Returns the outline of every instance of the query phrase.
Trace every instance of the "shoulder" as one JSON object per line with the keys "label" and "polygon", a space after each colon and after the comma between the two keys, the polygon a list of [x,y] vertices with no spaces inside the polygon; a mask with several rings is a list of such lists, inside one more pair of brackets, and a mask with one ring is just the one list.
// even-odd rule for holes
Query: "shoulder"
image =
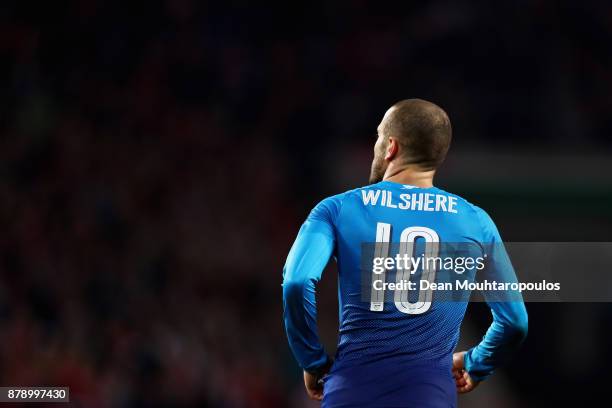
{"label": "shoulder", "polygon": [[327,197],[320,201],[312,210],[308,218],[335,223],[342,210],[343,205],[346,200],[359,194],[363,190],[374,185],[371,185],[349,190],[342,193]]}
{"label": "shoulder", "polygon": [[445,194],[456,198],[458,203],[468,210],[472,215],[477,217],[480,219],[491,219],[485,210],[469,201],[465,198],[461,196],[447,191],[442,189],[438,188],[438,190]]}
{"label": "shoulder", "polygon": [[458,202],[465,208],[466,208],[478,224],[483,234],[482,240],[485,242],[491,240],[494,236],[498,235],[498,231],[496,226],[493,220],[489,214],[482,208],[474,204],[463,197],[456,194],[451,193],[444,190],[440,190],[447,194],[457,198]]}

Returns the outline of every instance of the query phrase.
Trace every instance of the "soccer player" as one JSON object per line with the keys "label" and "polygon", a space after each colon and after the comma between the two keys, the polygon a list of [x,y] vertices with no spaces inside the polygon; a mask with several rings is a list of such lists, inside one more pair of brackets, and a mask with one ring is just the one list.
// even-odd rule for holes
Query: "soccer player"
{"label": "soccer player", "polygon": [[[487,266],[502,269],[516,278],[496,227],[486,212],[462,198],[433,186],[434,173],[446,156],[451,140],[451,124],[445,112],[433,103],[418,99],[399,101],[386,112],[379,126],[370,177],[370,185],[324,199],[312,211],[302,226],[286,260],[283,276],[284,321],[289,344],[304,373],[305,389],[311,398],[322,401],[322,407],[456,407],[458,393],[469,392],[512,356],[527,335],[527,314],[522,298],[512,301],[486,301],[492,312],[492,324],[479,344],[467,351],[454,352],[468,301],[436,302],[435,293],[429,300],[384,302],[364,299],[362,291],[361,262],[362,244],[370,242],[403,243],[418,238],[431,242],[481,242]],[[339,275],[339,342],[334,362],[325,352],[318,337],[316,320],[315,285],[332,255],[337,260]]]}

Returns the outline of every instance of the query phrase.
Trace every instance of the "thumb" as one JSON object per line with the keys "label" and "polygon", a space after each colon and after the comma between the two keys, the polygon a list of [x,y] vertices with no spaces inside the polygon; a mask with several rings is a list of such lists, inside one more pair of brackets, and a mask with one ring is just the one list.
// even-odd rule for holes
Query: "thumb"
{"label": "thumb", "polygon": [[456,369],[464,369],[464,362],[465,352],[459,352],[453,354],[453,368]]}

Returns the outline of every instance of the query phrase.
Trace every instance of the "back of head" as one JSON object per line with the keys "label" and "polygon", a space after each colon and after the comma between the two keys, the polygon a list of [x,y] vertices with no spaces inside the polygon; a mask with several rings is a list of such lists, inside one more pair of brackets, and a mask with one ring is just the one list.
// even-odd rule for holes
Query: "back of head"
{"label": "back of head", "polygon": [[396,103],[389,111],[382,123],[382,133],[385,138],[393,137],[398,141],[401,147],[401,160],[408,164],[414,164],[425,170],[432,170],[438,167],[443,161],[450,146],[452,135],[451,123],[446,113],[438,106],[430,102],[419,99],[407,99]]}

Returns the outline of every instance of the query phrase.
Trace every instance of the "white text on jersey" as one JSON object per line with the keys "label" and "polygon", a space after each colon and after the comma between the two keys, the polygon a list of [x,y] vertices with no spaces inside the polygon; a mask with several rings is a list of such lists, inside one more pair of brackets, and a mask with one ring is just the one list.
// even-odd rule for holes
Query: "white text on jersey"
{"label": "white text on jersey", "polygon": [[395,208],[403,210],[434,211],[440,211],[452,213],[457,213],[457,198],[453,196],[449,196],[441,194],[427,193],[401,193],[398,197],[394,197],[391,191],[377,189],[375,190],[362,190],[362,197],[364,205],[379,206],[390,208]]}

